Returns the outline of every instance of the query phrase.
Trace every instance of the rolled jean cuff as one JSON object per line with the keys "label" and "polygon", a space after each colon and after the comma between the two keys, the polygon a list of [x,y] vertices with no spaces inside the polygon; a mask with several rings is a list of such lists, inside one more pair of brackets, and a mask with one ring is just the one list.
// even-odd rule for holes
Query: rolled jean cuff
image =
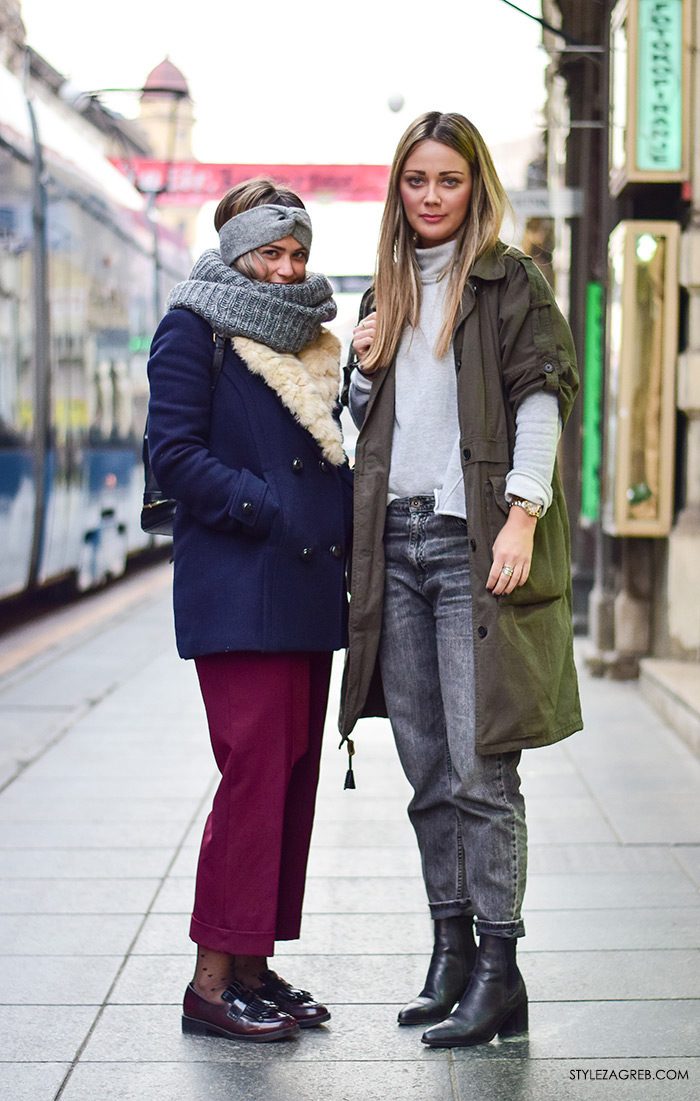
{"label": "rolled jean cuff", "polygon": [[444,901],[433,903],[429,903],[430,913],[433,920],[455,917],[462,917],[464,916],[473,917],[473,907],[470,899],[462,900],[456,900]]}
{"label": "rolled jean cuff", "polygon": [[525,936],[524,924],[522,920],[507,922],[493,922],[482,920],[477,918],[475,924],[475,930],[478,935],[485,934],[505,938],[517,938]]}

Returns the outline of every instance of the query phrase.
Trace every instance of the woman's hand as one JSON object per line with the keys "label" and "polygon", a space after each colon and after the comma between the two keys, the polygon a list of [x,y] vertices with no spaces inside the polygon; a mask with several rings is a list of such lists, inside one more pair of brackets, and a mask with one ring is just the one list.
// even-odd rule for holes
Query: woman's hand
{"label": "woman's hand", "polygon": [[364,318],[353,331],[353,346],[360,365],[366,357],[374,341],[376,334],[376,323],[377,315],[375,310]]}
{"label": "woman's hand", "polygon": [[521,507],[511,508],[509,516],[493,545],[493,563],[485,587],[498,596],[511,593],[516,587],[524,585],[529,575],[533,550],[534,535],[537,519],[528,515]]}

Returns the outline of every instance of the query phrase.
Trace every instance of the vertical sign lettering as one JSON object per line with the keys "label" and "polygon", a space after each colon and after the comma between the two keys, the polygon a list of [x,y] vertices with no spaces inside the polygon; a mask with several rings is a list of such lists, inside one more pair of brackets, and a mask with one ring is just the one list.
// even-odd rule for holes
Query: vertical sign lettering
{"label": "vertical sign lettering", "polygon": [[638,0],[638,56],[636,168],[644,171],[679,172],[682,167],[682,0]]}

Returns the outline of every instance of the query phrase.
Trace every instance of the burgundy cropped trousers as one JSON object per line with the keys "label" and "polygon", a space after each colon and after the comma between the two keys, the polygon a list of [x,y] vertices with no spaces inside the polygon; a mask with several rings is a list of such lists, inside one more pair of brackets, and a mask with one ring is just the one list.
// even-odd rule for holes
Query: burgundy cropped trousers
{"label": "burgundy cropped trousers", "polygon": [[327,704],[332,654],[312,652],[278,653],[234,652],[201,656],[195,662],[206,710],[214,755],[222,776],[204,831],[198,865],[195,902],[189,935],[196,944],[221,953],[272,956],[276,940],[298,939],[319,769],[322,735]]}

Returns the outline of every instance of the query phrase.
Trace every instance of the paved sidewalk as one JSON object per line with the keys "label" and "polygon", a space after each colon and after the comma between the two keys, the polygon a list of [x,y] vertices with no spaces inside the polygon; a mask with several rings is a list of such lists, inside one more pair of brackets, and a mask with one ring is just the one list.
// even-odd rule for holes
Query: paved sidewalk
{"label": "paved sidewalk", "polygon": [[361,723],[357,737],[356,792],[342,791],[346,757],[338,751],[331,708],[301,941],[282,948],[279,971],[331,1004],[332,1022],[291,1042],[255,1047],[181,1034],[179,1004],[194,961],[187,933],[197,849],[215,779],[193,667],[174,655],[167,586],[163,585],[100,624],[91,622],[0,679],[0,764],[9,778],[19,755],[31,761],[0,795],[0,1097],[18,1101],[224,1101],[551,1101],[606,1098],[696,1099],[700,1091],[700,764],[644,703],[635,685],[582,678],[586,731],[558,746],[525,754],[523,769],[531,842],[525,937],[519,955],[530,993],[530,1036],[454,1052],[425,1049],[416,1029],[396,1027],[396,1011],[422,984],[431,937],[415,844],[405,813],[407,786],[398,767],[386,722]]}

